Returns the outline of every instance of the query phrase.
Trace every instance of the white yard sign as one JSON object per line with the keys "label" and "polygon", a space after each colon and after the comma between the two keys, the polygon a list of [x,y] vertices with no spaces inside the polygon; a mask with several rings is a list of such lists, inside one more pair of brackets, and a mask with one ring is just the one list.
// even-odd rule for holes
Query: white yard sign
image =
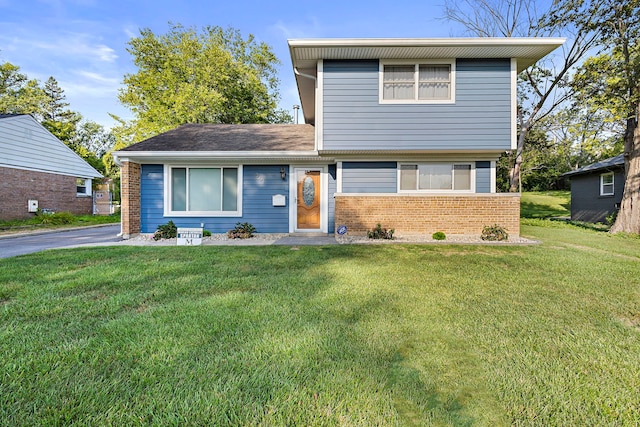
{"label": "white yard sign", "polygon": [[177,245],[201,245],[202,241],[203,229],[201,228],[177,228]]}

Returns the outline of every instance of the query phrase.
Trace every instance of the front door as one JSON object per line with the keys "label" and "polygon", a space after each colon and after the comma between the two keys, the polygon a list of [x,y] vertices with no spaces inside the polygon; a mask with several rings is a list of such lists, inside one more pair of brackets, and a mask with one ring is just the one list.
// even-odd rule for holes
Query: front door
{"label": "front door", "polygon": [[320,183],[321,171],[316,169],[296,169],[297,201],[297,218],[296,229],[301,230],[319,230],[321,227],[320,208],[321,192]]}

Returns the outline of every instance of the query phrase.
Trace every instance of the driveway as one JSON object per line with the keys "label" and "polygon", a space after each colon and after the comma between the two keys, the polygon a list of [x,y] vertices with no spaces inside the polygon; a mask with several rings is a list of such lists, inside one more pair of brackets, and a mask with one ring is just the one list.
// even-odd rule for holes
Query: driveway
{"label": "driveway", "polygon": [[82,245],[89,245],[99,243],[119,242],[123,239],[117,236],[120,231],[120,224],[115,224],[111,225],[94,227],[84,227],[71,230],[46,232],[7,237],[0,238],[0,258],[5,258],[42,251],[48,249],[61,248]]}

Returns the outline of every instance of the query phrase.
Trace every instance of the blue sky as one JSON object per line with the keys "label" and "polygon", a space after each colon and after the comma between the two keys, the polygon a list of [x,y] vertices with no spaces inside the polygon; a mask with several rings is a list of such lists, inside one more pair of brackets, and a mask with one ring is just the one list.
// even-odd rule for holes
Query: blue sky
{"label": "blue sky", "polygon": [[140,28],[149,28],[157,34],[167,32],[170,22],[198,28],[208,25],[237,28],[245,37],[250,33],[270,45],[282,63],[279,71],[281,99],[280,107],[292,111],[292,106],[299,103],[286,40],[292,38],[411,37],[436,37],[465,36],[460,27],[442,20],[444,0],[397,0],[393,1],[353,0],[314,2],[309,1],[227,0],[198,1],[132,0],[0,0],[0,62],[9,62],[20,67],[22,72],[43,82],[52,75],[64,90],[71,109],[80,112],[84,117],[109,127],[114,124],[108,113],[131,119],[131,113],[118,103],[117,94],[124,75],[137,71],[126,48],[128,40],[138,35]]}

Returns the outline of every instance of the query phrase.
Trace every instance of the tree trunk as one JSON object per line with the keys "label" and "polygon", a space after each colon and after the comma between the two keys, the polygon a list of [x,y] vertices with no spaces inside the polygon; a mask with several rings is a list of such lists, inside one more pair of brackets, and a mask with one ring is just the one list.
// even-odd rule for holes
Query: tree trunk
{"label": "tree trunk", "polygon": [[509,192],[519,192],[521,188],[521,167],[523,159],[523,152],[526,138],[529,128],[528,124],[522,124],[521,126],[520,133],[518,137],[516,153],[513,168],[509,171],[510,185]]}
{"label": "tree trunk", "polygon": [[612,233],[624,232],[629,233],[640,234],[640,132],[637,126],[637,122],[635,118],[631,118],[627,120],[627,131],[625,135],[625,147],[624,151],[625,167],[625,183],[623,195],[619,211],[615,222],[609,231]]}

